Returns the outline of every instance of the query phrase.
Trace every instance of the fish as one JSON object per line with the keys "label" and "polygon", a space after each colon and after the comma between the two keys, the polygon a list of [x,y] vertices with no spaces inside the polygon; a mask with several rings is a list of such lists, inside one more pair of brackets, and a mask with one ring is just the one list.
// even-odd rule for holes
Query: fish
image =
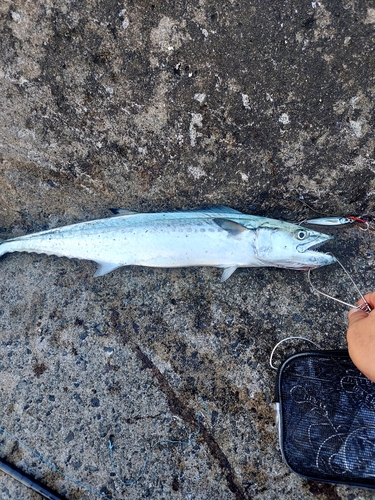
{"label": "fish", "polygon": [[185,211],[150,213],[141,213],[117,208],[111,217],[55,228],[6,240],[0,240],[0,256],[12,252],[25,252],[59,256],[93,261],[99,264],[94,277],[103,276],[119,267],[132,265],[162,268],[173,268],[197,266],[209,266],[223,269],[221,281],[226,281],[237,268],[256,267],[273,267],[300,270],[307,270],[335,263],[336,259],[332,255],[314,251],[332,237],[298,225],[275,219],[247,214],[224,206],[214,208]]}

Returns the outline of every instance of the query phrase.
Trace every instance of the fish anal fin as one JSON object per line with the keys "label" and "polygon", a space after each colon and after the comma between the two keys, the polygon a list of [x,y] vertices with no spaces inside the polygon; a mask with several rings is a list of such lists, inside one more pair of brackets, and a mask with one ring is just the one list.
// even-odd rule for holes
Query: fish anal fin
{"label": "fish anal fin", "polygon": [[237,268],[236,266],[232,266],[232,267],[225,268],[222,275],[221,280],[222,283],[226,281],[236,270]]}
{"label": "fish anal fin", "polygon": [[128,216],[137,214],[139,212],[131,211],[126,209],[118,208],[112,208],[109,210],[113,213],[112,217],[124,216]]}
{"label": "fish anal fin", "polygon": [[241,224],[228,219],[224,219],[216,218],[212,220],[224,230],[231,234],[233,236],[239,236],[242,232],[250,230],[248,228]]}
{"label": "fish anal fin", "polygon": [[98,266],[98,267],[94,275],[94,277],[98,277],[103,276],[108,273],[116,269],[121,266],[120,264],[116,264],[107,262],[97,262]]}

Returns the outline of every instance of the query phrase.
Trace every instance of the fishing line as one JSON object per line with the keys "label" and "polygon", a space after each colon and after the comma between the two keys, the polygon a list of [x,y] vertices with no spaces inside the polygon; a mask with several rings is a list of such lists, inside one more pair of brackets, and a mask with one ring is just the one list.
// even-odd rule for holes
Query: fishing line
{"label": "fishing line", "polygon": [[113,452],[114,446],[111,440],[108,441],[109,450],[110,454],[110,459],[113,471],[117,479],[125,486],[129,486],[133,485],[138,482],[145,473],[148,463],[155,448],[164,443],[169,444],[178,444],[182,446],[185,445],[185,448],[191,445],[195,440],[200,433],[201,427],[201,419],[203,414],[210,415],[211,413],[205,401],[201,398],[203,404],[206,409],[200,409],[197,413],[197,430],[187,441],[167,439],[161,439],[156,442],[150,449],[144,461],[144,464],[139,474],[135,479],[129,480],[123,480],[117,473],[114,461]]}
{"label": "fishing line", "polygon": [[283,343],[289,340],[295,339],[302,340],[309,342],[319,349],[320,349],[320,346],[311,340],[304,337],[298,336],[292,336],[283,339],[276,344],[273,349],[270,356],[269,363],[271,368],[275,370],[279,369],[272,363],[274,354],[277,348]]}
{"label": "fishing line", "polygon": [[311,279],[311,269],[308,270],[307,277],[311,288],[313,292],[317,293],[331,299],[351,308],[353,308],[364,311],[368,314],[370,313],[372,309],[361,292],[349,273],[340,261],[336,258],[337,263],[339,264],[351,281],[364,303],[360,306],[354,305],[332,296],[324,292],[319,290],[312,284]]}
{"label": "fishing line", "polygon": [[[110,439],[108,442],[109,451],[112,468],[115,475],[122,485],[126,486],[130,486],[136,483],[145,473],[152,453],[157,446],[163,443],[185,445],[185,447],[189,446],[194,442],[201,431],[201,419],[204,414],[209,415],[211,414],[206,402],[201,398],[204,409],[200,409],[197,413],[197,430],[193,435],[189,437],[188,441],[165,439],[160,439],[152,446],[147,455],[140,473],[135,479],[127,481],[122,480],[115,469],[113,454],[114,446]],[[51,462],[46,459],[39,453],[31,448],[25,443],[2,427],[0,425],[0,432],[12,439],[29,452],[54,471],[63,476],[63,477],[77,486],[85,490],[106,500],[112,500],[113,497],[109,497],[103,493],[93,488],[82,482],[76,480],[61,470]]]}
{"label": "fishing line", "polygon": [[326,212],[322,212],[315,209],[314,208],[299,197],[294,196],[296,197],[293,198],[306,206],[313,211],[321,215],[324,215],[329,216],[330,214]]}
{"label": "fishing line", "polygon": [[359,228],[360,230],[365,232],[370,231],[370,225],[368,221],[366,221],[364,222],[366,227],[364,228],[361,227]]}
{"label": "fishing line", "polygon": [[[312,291],[331,299],[351,308],[353,308],[364,311],[368,314],[372,311],[370,306],[361,292],[349,273],[340,261],[335,257],[337,262],[341,267],[349,278],[355,288],[362,299],[364,303],[360,306],[354,305],[332,296],[326,293],[319,290],[312,284],[311,279],[311,269],[309,269],[307,275],[310,286]],[[273,357],[276,350],[282,343],[289,340],[296,339],[303,340],[309,342],[318,348],[320,348],[317,344],[310,340],[304,337],[297,336],[287,337],[276,344],[271,353],[269,361],[270,367],[275,370],[278,368],[273,364]],[[329,255],[333,255],[330,252]]]}

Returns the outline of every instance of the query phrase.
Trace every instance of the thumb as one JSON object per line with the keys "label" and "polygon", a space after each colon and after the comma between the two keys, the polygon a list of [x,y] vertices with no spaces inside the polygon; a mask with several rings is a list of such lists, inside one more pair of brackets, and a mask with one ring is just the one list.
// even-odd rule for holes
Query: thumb
{"label": "thumb", "polygon": [[349,310],[348,314],[348,318],[349,326],[350,326],[359,321],[368,317],[368,314],[364,311],[360,309],[353,308]]}

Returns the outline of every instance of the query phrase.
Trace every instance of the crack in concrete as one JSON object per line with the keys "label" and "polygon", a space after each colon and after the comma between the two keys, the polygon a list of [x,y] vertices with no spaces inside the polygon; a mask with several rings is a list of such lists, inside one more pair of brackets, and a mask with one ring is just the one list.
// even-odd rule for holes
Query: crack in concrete
{"label": "crack in concrete", "polygon": [[[157,367],[141,349],[137,344],[133,344],[131,348],[141,363],[143,369],[150,369],[158,382],[160,388],[167,398],[169,406],[172,412],[180,417],[185,421],[191,424],[196,424],[196,413],[187,407],[183,402],[176,394],[173,389],[169,384],[166,378]],[[242,487],[238,482],[234,471],[228,459],[214,438],[209,432],[202,422],[200,426],[201,431],[200,434],[203,440],[206,444],[211,454],[218,462],[223,471],[229,488],[237,500],[244,500],[246,497]]]}

